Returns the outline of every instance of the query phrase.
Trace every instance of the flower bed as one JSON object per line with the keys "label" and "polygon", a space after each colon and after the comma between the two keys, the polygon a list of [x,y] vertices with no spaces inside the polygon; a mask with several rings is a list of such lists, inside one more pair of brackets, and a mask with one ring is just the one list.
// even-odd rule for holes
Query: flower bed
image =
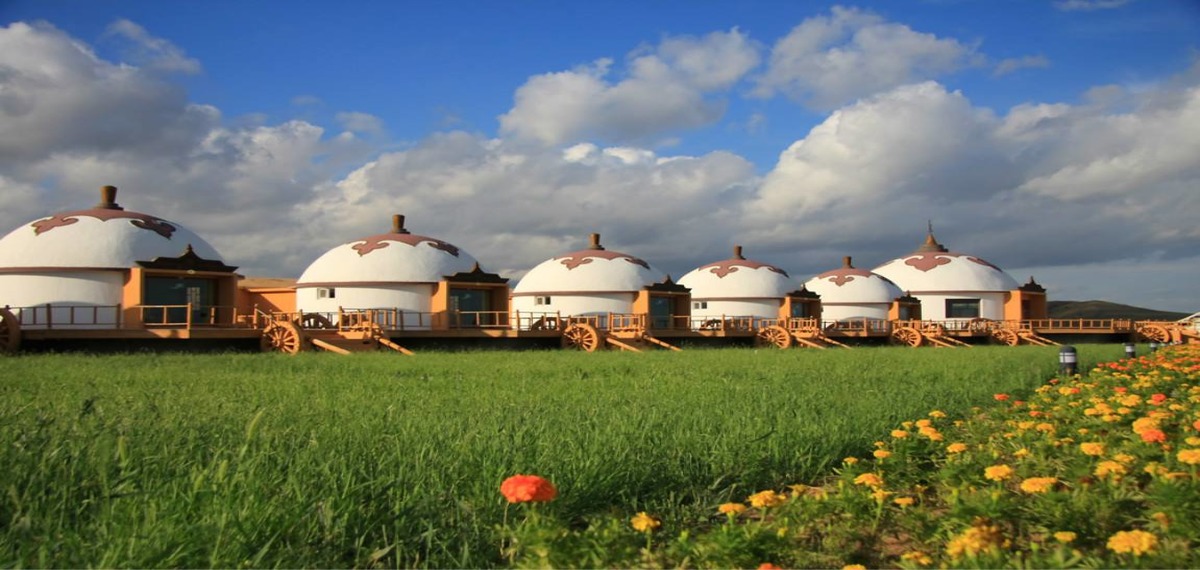
{"label": "flower bed", "polygon": [[616,515],[585,521],[562,521],[535,513],[502,532],[510,561],[521,566],[653,567],[676,566],[717,567],[941,567],[1200,567],[1200,555],[1191,554],[1192,543],[1200,533],[1200,388],[1200,345],[1170,347],[1148,356],[1103,364],[1084,376],[1054,378],[1026,398],[997,393],[994,405],[974,408],[967,418],[954,418],[934,409],[926,417],[904,422],[876,444],[870,458],[847,457],[832,479],[754,493],[741,502],[713,505],[710,519],[659,522],[652,513]]}

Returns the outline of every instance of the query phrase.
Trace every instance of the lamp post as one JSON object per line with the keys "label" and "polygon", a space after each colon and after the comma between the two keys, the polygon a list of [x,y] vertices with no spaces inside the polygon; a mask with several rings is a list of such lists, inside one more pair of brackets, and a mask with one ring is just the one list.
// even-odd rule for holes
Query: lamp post
{"label": "lamp post", "polygon": [[1071,346],[1061,346],[1059,353],[1059,372],[1063,375],[1074,376],[1077,372],[1077,353],[1075,347]]}
{"label": "lamp post", "polygon": [[1126,342],[1124,345],[1124,350],[1126,358],[1130,358],[1131,359],[1136,357],[1136,349],[1134,343],[1130,342]]}

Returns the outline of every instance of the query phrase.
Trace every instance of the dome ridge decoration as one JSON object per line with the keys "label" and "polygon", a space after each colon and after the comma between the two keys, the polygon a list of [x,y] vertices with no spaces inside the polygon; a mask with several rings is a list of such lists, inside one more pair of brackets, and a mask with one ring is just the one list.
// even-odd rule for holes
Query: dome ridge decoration
{"label": "dome ridge decoration", "polygon": [[552,258],[554,261],[558,261],[570,271],[582,265],[591,264],[595,258],[610,260],[622,259],[630,263],[650,269],[649,264],[644,260],[624,253],[606,250],[599,242],[600,235],[594,232],[591,236],[591,243],[588,249],[573,252]]}
{"label": "dome ridge decoration", "polygon": [[351,246],[360,256],[364,256],[374,251],[388,247],[391,242],[401,243],[414,247],[426,242],[430,247],[446,252],[455,257],[459,257],[459,248],[447,242],[434,238],[413,234],[404,228],[404,215],[394,215],[392,232],[371,236],[353,241]]}
{"label": "dome ridge decoration", "polygon": [[698,271],[702,271],[707,270],[718,277],[722,279],[732,273],[736,273],[741,266],[750,269],[765,269],[777,273],[786,277],[790,277],[786,271],[778,267],[768,264],[756,261],[746,259],[742,254],[742,247],[739,245],[734,245],[734,256],[729,259],[708,264],[699,268]]}
{"label": "dome ridge decoration", "polygon": [[102,201],[91,209],[58,213],[30,224],[36,236],[57,228],[72,225],[78,222],[80,217],[91,217],[102,222],[106,222],[115,219],[128,219],[132,225],[138,228],[151,231],[169,240],[177,229],[174,225],[160,218],[137,212],[127,211],[115,203],[117,188],[113,186],[103,186],[102,191]]}
{"label": "dome ridge decoration", "polygon": [[816,276],[816,279],[827,279],[838,287],[842,287],[848,283],[854,281],[856,277],[865,277],[863,278],[878,277],[886,281],[890,282],[890,280],[866,270],[854,268],[852,264],[852,260],[850,256],[843,257],[843,267],[825,272]]}

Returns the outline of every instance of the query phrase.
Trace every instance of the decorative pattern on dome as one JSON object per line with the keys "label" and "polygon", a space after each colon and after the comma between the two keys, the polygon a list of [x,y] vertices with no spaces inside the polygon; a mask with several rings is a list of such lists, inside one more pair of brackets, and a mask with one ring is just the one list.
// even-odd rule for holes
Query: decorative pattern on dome
{"label": "decorative pattern on dome", "polygon": [[560,261],[568,270],[572,270],[582,265],[593,263],[593,259],[598,258],[607,260],[622,259],[630,263],[650,269],[649,264],[645,261],[635,257],[623,253],[605,250],[590,249],[571,253],[566,255],[554,258],[555,261]]}
{"label": "decorative pattern on dome", "polygon": [[904,263],[914,268],[923,272],[927,272],[937,267],[951,263],[953,258],[961,257],[967,260],[993,269],[997,271],[1002,271],[1000,268],[982,259],[976,257],[954,252],[947,252],[943,253],[924,253],[911,256],[905,259]]}
{"label": "decorative pattern on dome", "polygon": [[422,243],[426,243],[431,247],[445,252],[455,257],[459,257],[459,248],[453,245],[438,239],[407,233],[391,233],[372,236],[357,241],[351,246],[360,256],[364,256],[374,251],[388,247],[392,241],[415,247]]}
{"label": "decorative pattern on dome", "polygon": [[848,267],[844,267],[837,269],[828,271],[817,276],[817,279],[826,279],[840,287],[855,280],[855,277],[863,277],[868,278],[873,275],[870,271]]}
{"label": "decorative pattern on dome", "polygon": [[115,209],[94,208],[92,209],[61,213],[45,219],[31,223],[37,236],[56,228],[72,225],[78,222],[80,217],[90,217],[104,222],[114,219],[128,219],[132,225],[138,228],[151,231],[167,239],[171,239],[173,233],[177,230],[175,226],[161,219],[141,213]]}
{"label": "decorative pattern on dome", "polygon": [[723,278],[732,273],[737,272],[740,267],[745,267],[749,269],[757,269],[764,268],[788,278],[786,271],[771,265],[755,261],[736,258],[713,263],[703,266],[698,270],[702,271],[707,269],[719,278]]}

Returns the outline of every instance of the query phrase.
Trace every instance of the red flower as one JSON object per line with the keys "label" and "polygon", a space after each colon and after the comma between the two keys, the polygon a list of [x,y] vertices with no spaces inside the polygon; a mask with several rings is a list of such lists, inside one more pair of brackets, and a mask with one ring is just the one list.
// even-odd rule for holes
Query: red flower
{"label": "red flower", "polygon": [[1127,388],[1125,387],[1116,387],[1115,386],[1114,391],[1119,394],[1123,394],[1127,392]]}
{"label": "red flower", "polygon": [[1156,393],[1151,396],[1150,401],[1151,405],[1156,405],[1160,404],[1168,398],[1165,394],[1160,393]]}
{"label": "red flower", "polygon": [[500,492],[510,503],[533,502],[547,502],[553,500],[557,495],[557,490],[551,482],[539,476],[518,474],[505,479],[500,486]]}
{"label": "red flower", "polygon": [[1166,434],[1160,430],[1154,429],[1150,429],[1141,432],[1140,436],[1143,441],[1147,443],[1160,443],[1166,441]]}
{"label": "red flower", "polygon": [[1006,401],[1009,399],[1009,395],[1004,393],[996,393],[998,394],[994,394],[994,399],[997,401]]}

